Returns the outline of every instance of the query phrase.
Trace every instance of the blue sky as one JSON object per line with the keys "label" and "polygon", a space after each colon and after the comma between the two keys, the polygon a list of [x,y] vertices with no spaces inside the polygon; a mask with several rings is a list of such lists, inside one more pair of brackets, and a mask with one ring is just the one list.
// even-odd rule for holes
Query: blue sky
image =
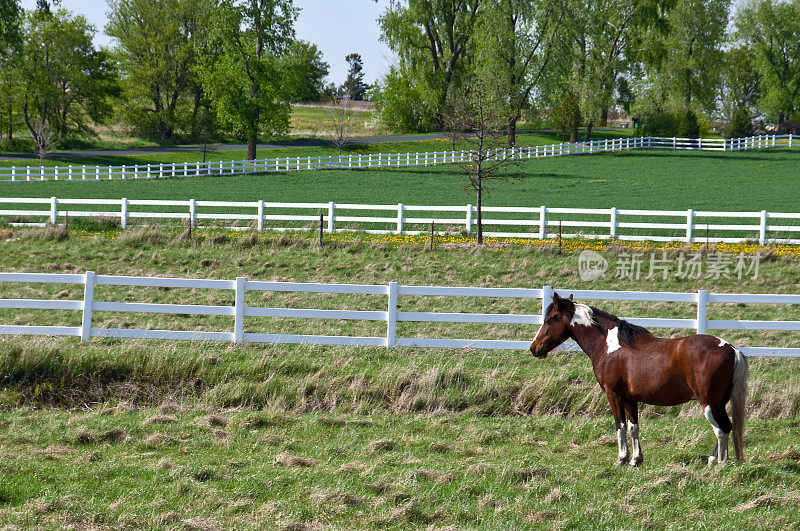
{"label": "blue sky", "polygon": [[[364,62],[365,80],[371,84],[387,72],[393,56],[386,46],[379,42],[379,30],[376,18],[388,7],[389,0],[334,0],[295,0],[295,5],[301,9],[296,25],[296,31],[299,38],[317,44],[330,66],[330,78],[339,85],[344,81],[347,71],[345,56],[352,52],[360,53]],[[82,15],[99,30],[94,42],[101,46],[112,46],[112,40],[103,33],[108,8],[105,0],[61,0],[61,7]],[[22,0],[22,6],[27,9],[35,8],[36,0]]]}

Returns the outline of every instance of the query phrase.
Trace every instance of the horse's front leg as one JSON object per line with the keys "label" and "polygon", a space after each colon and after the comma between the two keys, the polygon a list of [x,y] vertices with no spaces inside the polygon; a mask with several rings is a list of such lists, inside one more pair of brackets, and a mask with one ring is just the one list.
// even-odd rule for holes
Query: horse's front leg
{"label": "horse's front leg", "polygon": [[619,451],[618,456],[617,465],[623,465],[628,463],[629,457],[629,453],[627,441],[627,435],[625,418],[624,403],[623,398],[609,390],[606,390],[607,397],[612,410],[615,423]]}
{"label": "horse's front leg", "polygon": [[631,435],[632,453],[632,457],[629,464],[634,467],[637,466],[643,462],[643,454],[639,437],[638,406],[638,402],[630,400],[626,400],[624,406],[625,412],[628,419],[628,428]]}

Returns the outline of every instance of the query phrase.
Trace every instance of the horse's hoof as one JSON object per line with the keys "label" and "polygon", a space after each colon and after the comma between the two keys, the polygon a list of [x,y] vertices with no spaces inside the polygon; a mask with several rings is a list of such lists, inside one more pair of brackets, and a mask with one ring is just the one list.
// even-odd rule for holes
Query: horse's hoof
{"label": "horse's hoof", "polygon": [[633,467],[637,467],[642,464],[643,460],[644,459],[635,459],[630,461],[629,466],[633,468]]}
{"label": "horse's hoof", "polygon": [[615,464],[618,466],[623,466],[628,464],[628,459],[626,458],[619,458],[616,462]]}
{"label": "horse's hoof", "polygon": [[716,456],[709,456],[708,459],[708,463],[709,465],[713,465],[717,463],[717,459]]}

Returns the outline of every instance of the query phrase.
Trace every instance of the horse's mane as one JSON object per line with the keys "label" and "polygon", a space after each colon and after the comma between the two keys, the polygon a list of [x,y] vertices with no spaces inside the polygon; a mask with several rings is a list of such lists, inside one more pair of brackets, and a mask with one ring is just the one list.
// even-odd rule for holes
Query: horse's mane
{"label": "horse's mane", "polygon": [[635,338],[652,335],[646,328],[631,323],[614,315],[594,307],[590,307],[595,318],[595,322],[594,326],[599,329],[603,329],[596,320],[596,317],[601,317],[609,320],[617,324],[619,341],[631,347],[634,347],[633,342]]}

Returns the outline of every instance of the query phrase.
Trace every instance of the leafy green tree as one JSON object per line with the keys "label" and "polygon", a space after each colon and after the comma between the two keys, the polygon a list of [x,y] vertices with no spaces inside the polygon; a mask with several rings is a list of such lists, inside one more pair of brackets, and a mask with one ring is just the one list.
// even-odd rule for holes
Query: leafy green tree
{"label": "leafy green tree", "polygon": [[448,94],[459,87],[462,79],[466,72],[472,51],[470,47],[477,17],[483,0],[407,0],[394,2],[379,20],[382,34],[381,39],[398,55],[399,65],[394,74],[400,73],[407,83],[414,87],[423,98],[415,104],[422,107],[421,114],[434,114],[437,129],[442,129],[444,125],[444,110]]}
{"label": "leafy green tree", "polygon": [[752,48],[756,68],[760,76],[760,86],[761,94],[758,103],[763,112],[780,124],[788,117],[796,118],[800,108],[800,42],[800,1],[785,2],[772,0],[755,0],[744,5],[735,15],[735,37],[742,43]]}
{"label": "leafy green tree", "polygon": [[210,46],[214,53],[203,58],[197,69],[204,91],[211,101],[220,122],[246,138],[248,143],[248,159],[255,159],[258,134],[264,132],[271,134],[288,131],[290,110],[289,100],[292,93],[291,76],[286,75],[284,57],[294,37],[293,26],[297,13],[290,0],[222,0],[215,11],[209,28]]}
{"label": "leafy green tree", "polygon": [[325,92],[324,81],[329,72],[329,64],[323,60],[322,53],[315,44],[300,40],[294,40],[289,46],[285,60],[286,64],[283,71],[293,79],[288,83],[293,89],[291,97],[293,101],[308,103],[309,102],[318,102],[322,100]]}
{"label": "leafy green tree", "polygon": [[381,121],[392,130],[404,132],[430,132],[436,125],[436,119],[432,110],[424,104],[425,96],[419,86],[414,83],[413,74],[397,66],[393,66],[382,82],[380,82],[373,87],[371,98],[380,114]]}
{"label": "leafy green tree", "polygon": [[21,35],[20,30],[22,13],[18,0],[0,0],[0,131],[7,131],[9,140],[13,138],[13,129],[15,122],[15,109],[20,101],[18,97],[20,88],[18,75],[14,67],[21,43]]}
{"label": "leafy green tree", "polygon": [[751,135],[753,131],[752,118],[756,113],[756,104],[760,94],[759,89],[760,77],[753,60],[754,53],[752,49],[746,46],[738,46],[726,50],[719,97],[720,109],[724,118],[728,123],[725,131],[727,138],[737,138]]}
{"label": "leafy green tree", "polygon": [[552,0],[486,0],[476,27],[473,47],[476,51],[475,70],[481,76],[502,76],[505,81],[504,86],[508,87],[507,102],[508,111],[507,124],[507,146],[516,145],[516,127],[524,109],[529,106],[534,91],[541,88],[540,84],[552,59],[554,35],[563,13]]}
{"label": "leafy green tree", "polygon": [[58,142],[64,142],[69,136],[81,132],[91,134],[90,122],[101,122],[112,114],[111,98],[119,94],[117,74],[104,51],[95,49],[92,43],[94,28],[80,15],[74,16],[63,9],[52,13],[30,12],[25,17],[22,29],[24,37],[17,65],[22,82],[21,103],[24,121],[34,139],[38,143],[37,131],[48,129]]}
{"label": "leafy green tree", "polygon": [[348,74],[342,88],[345,96],[353,101],[360,101],[364,100],[365,95],[370,86],[363,81],[364,77],[363,66],[361,55],[357,53],[350,53],[345,58],[349,65]]}
{"label": "leafy green tree", "polygon": [[198,81],[193,69],[205,44],[206,32],[212,12],[213,0],[163,0],[156,2],[148,0],[109,0],[109,20],[105,32],[116,40],[114,55],[122,71],[124,94],[123,98],[124,118],[145,136],[171,142],[178,130],[195,130],[198,107],[202,102]]}

